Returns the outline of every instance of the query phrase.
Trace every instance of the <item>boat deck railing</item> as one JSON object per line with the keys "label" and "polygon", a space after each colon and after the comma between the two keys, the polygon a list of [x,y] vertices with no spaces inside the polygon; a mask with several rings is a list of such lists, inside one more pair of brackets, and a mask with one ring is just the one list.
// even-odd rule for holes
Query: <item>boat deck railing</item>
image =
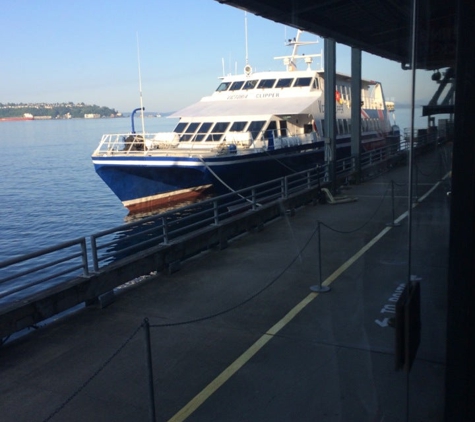
{"label": "boat deck railing", "polygon": [[[226,133],[212,134],[216,139],[203,141],[208,134],[194,134],[195,139],[185,135],[180,136],[174,132],[162,132],[160,133],[150,133],[104,134],[99,145],[92,155],[96,157],[116,155],[145,155],[166,154],[168,150],[175,155],[189,154],[190,151],[204,153],[223,153],[229,150],[233,152],[240,151],[246,152],[259,150],[266,151],[271,140],[264,138],[253,139],[250,133],[230,132]],[[272,137],[273,149],[278,149],[303,144],[311,144],[320,139],[315,132],[311,133]],[[235,148],[229,149],[232,144]]]}
{"label": "boat deck railing", "polygon": [[[372,169],[381,169],[387,160],[399,160],[408,154],[408,141],[402,139],[401,142],[363,153],[358,157],[349,157],[334,163],[334,170],[327,164],[319,165],[311,169],[244,189],[208,199],[169,211],[144,218],[138,218],[120,226],[94,234],[87,238],[81,238],[25,255],[9,259],[0,263],[0,308],[10,303],[22,300],[39,292],[78,277],[87,277],[103,269],[109,265],[149,248],[169,244],[181,236],[211,225],[217,225],[240,212],[252,211],[266,204],[278,202],[298,192],[338,183],[359,171],[364,175],[370,175]],[[427,143],[417,147],[427,147]]]}

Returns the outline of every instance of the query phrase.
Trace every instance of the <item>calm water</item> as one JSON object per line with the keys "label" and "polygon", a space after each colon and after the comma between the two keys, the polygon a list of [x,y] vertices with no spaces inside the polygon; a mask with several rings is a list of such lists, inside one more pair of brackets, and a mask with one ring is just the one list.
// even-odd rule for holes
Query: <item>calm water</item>
{"label": "calm water", "polygon": [[[0,261],[80,237],[88,236],[94,233],[123,224],[128,212],[116,197],[95,173],[92,163],[91,154],[98,144],[103,133],[121,133],[130,131],[130,118],[119,119],[83,119],[44,121],[0,122],[0,147],[2,151],[0,158]],[[171,131],[176,124],[176,120],[161,118],[146,118],[145,123],[146,131]],[[140,120],[136,118],[136,131],[141,130]]]}
{"label": "calm water", "polygon": [[[2,151],[0,158],[0,261],[37,250],[118,226],[124,223],[127,211],[116,197],[95,173],[90,156],[97,145],[103,133],[124,133],[130,131],[130,118],[115,119],[81,119],[48,121],[0,122],[0,147]],[[148,118],[144,120],[146,131],[170,131],[175,127],[176,119]],[[396,110],[396,122],[402,129],[409,126],[411,112],[407,109]],[[416,114],[416,127],[426,127],[426,118],[417,118],[421,114],[419,109]],[[140,119],[136,119],[136,130],[141,131]]]}

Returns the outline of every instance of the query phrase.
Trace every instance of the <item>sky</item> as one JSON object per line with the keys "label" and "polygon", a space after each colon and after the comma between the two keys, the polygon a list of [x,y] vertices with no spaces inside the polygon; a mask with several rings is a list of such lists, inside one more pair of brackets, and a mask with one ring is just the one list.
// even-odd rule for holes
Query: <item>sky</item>
{"label": "sky", "polygon": [[[2,63],[0,67],[0,103],[80,102],[113,108],[122,112],[128,112],[141,105],[141,100],[147,111],[166,112],[175,111],[211,94],[216,88],[223,73],[241,73],[246,63],[246,49],[249,64],[257,71],[284,69],[282,62],[272,58],[291,53],[284,40],[295,36],[297,30],[251,14],[245,15],[244,11],[210,0],[145,0],[138,2],[119,0],[82,0],[78,2],[43,0],[16,0],[3,3],[0,24]],[[386,98],[400,104],[410,104],[411,92],[411,72],[402,70],[399,63],[383,59],[363,52],[362,59],[362,77],[382,82]],[[429,72],[418,72],[416,79],[416,98],[422,101],[430,99],[436,88]],[[337,71],[351,74],[351,48],[337,43]],[[313,34],[304,34],[303,40],[320,40],[314,51],[304,50],[308,54],[321,51],[324,41]],[[246,41],[245,21],[247,21],[247,50]]]}

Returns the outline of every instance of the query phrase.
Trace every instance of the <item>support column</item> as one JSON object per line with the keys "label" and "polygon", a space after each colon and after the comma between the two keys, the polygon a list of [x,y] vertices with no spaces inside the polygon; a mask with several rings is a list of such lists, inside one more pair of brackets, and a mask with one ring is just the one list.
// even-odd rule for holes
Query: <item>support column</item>
{"label": "support column", "polygon": [[335,116],[336,112],[335,97],[336,75],[336,44],[334,39],[325,38],[324,43],[324,70],[325,84],[324,99],[325,103],[324,114],[324,129],[325,137],[329,139],[329,143],[325,145],[325,161],[329,163],[330,173],[329,175],[334,189],[336,182],[335,156],[336,154],[336,123]]}
{"label": "support column", "polygon": [[361,69],[362,59],[361,50],[353,47],[351,50],[351,155],[356,159],[355,166],[356,182],[359,183],[360,179],[360,155],[361,147],[360,149],[361,137]]}

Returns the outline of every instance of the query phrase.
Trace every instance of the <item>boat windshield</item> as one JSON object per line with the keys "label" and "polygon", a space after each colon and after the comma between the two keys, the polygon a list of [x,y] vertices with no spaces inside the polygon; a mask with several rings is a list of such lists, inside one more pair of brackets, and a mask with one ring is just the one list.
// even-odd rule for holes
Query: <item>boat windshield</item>
{"label": "boat windshield", "polygon": [[233,82],[230,88],[230,91],[239,90],[240,90],[244,83],[244,81],[235,81],[237,82]]}
{"label": "boat windshield", "polygon": [[212,123],[210,122],[203,122],[198,131],[194,139],[194,141],[195,141],[199,142],[203,140],[209,131],[210,127],[211,129]]}
{"label": "boat windshield", "polygon": [[231,127],[229,131],[238,132],[244,131],[245,127],[246,127],[247,123],[246,121],[236,121],[235,123],[234,121]]}
{"label": "boat windshield", "polygon": [[308,87],[310,84],[312,80],[312,78],[310,77],[304,77],[302,78],[297,78],[295,82],[294,87]]}
{"label": "boat windshield", "polygon": [[258,80],[249,80],[247,81],[246,81],[243,87],[243,89],[253,89],[257,86]]}
{"label": "boat windshield", "polygon": [[215,90],[219,92],[222,91],[226,91],[229,87],[231,83],[229,82],[223,82],[218,86],[219,87]]}
{"label": "boat windshield", "polygon": [[189,124],[189,125],[186,129],[185,133],[180,137],[180,141],[190,141],[196,131],[197,127],[198,129],[199,123],[197,122],[193,122]]}
{"label": "boat windshield", "polygon": [[248,131],[251,132],[252,136],[254,140],[257,139],[257,138],[263,127],[266,122],[264,121],[252,121],[249,126]]}
{"label": "boat windshield", "polygon": [[271,88],[273,87],[275,83],[275,79],[268,79],[264,80],[261,80],[259,83],[258,88]]}
{"label": "boat windshield", "polygon": [[217,122],[214,126],[206,139],[207,142],[213,141],[216,142],[221,140],[223,136],[230,124],[230,122]]}
{"label": "boat windshield", "polygon": [[278,88],[282,88],[289,87],[292,85],[293,79],[294,78],[283,78],[278,80],[275,87]]}

